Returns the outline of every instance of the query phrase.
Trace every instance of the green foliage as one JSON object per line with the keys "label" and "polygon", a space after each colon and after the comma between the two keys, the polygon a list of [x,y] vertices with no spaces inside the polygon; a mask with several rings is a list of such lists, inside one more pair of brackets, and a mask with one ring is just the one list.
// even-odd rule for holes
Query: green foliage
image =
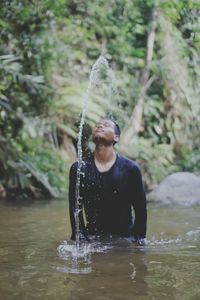
{"label": "green foliage", "polygon": [[124,153],[129,157],[137,161],[137,162],[141,168],[144,179],[144,183],[147,189],[156,184],[166,177],[168,174],[182,170],[176,161],[175,154],[173,150],[172,145],[165,143],[156,143],[155,139],[146,138],[140,137],[135,137],[133,141],[129,145],[128,149]]}
{"label": "green foliage", "polygon": [[[62,191],[65,189],[64,178],[56,174],[65,174],[63,168],[61,173],[62,162],[61,156],[50,148],[44,138],[35,137],[31,139],[29,134],[24,141],[23,134],[24,130],[27,126],[27,116],[47,115],[53,94],[52,88],[50,84],[50,73],[53,63],[53,41],[50,34],[54,13],[58,13],[64,3],[60,1],[59,5],[53,4],[49,1],[14,1],[3,1],[0,13],[0,24],[1,28],[0,35],[2,42],[0,46],[0,128],[1,140],[0,144],[1,150],[0,162],[1,176],[1,182],[8,192],[14,190],[19,193],[22,191],[36,195],[40,189],[48,191],[51,195],[55,194],[51,189],[51,185]],[[46,166],[45,171],[42,162],[45,160]]]}
{"label": "green foliage", "polygon": [[111,80],[107,71],[103,72],[99,85],[93,88],[88,101],[84,142],[85,147],[91,148],[89,137],[92,127],[97,120],[109,112],[118,118],[121,128],[125,128],[141,92],[141,74],[146,64],[147,38],[151,28],[152,9],[156,6],[159,14],[154,47],[153,59],[150,69],[150,77],[156,75],[156,79],[146,93],[141,130],[138,136],[130,142],[130,147],[124,153],[137,160],[141,165],[147,186],[157,183],[168,174],[177,170],[187,170],[198,173],[200,169],[198,150],[200,146],[199,130],[200,112],[199,102],[200,80],[199,66],[200,58],[199,47],[200,41],[199,0],[168,1],[162,0],[115,0],[111,1],[101,0],[90,1],[74,0],[43,1],[39,0],[2,0],[0,14],[0,177],[1,184],[8,190],[23,191],[26,195],[50,194],[55,197],[59,192],[66,192],[67,185],[66,178],[70,163],[76,158],[72,154],[76,147],[77,136],[82,107],[88,84],[91,68],[100,55],[104,55],[116,75],[111,87]]}
{"label": "green foliage", "polygon": [[59,192],[66,192],[66,179],[67,173],[66,162],[62,158],[58,150],[53,150],[49,143],[38,139],[31,139],[27,137],[24,141],[24,143],[22,146],[22,151],[23,153],[22,160],[29,163],[36,170],[45,175],[47,180],[51,186],[56,188]]}
{"label": "green foliage", "polygon": [[53,151],[48,142],[37,139],[31,139],[27,137],[24,139],[19,141],[12,139],[9,142],[1,139],[0,148],[1,159],[0,162],[1,176],[0,180],[2,185],[6,186],[8,194],[12,195],[13,191],[18,195],[20,195],[22,191],[25,196],[40,196],[43,194],[50,196],[56,197],[66,192],[66,180],[67,172],[66,163],[62,158],[58,151]]}

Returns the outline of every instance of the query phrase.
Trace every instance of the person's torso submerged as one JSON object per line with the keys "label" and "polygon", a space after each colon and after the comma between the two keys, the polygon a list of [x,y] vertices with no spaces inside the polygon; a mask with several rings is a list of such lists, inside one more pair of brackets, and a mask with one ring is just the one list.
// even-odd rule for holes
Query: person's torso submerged
{"label": "person's torso submerged", "polygon": [[130,236],[130,230],[133,224],[132,219],[132,213],[131,204],[134,199],[134,183],[133,176],[134,170],[137,166],[134,162],[123,157],[124,156],[117,155],[115,162],[109,170],[105,172],[99,172],[94,162],[93,157],[85,160],[82,166],[83,175],[81,179],[80,193],[84,207],[86,216],[88,233],[93,235],[108,234],[114,234],[122,236]]}

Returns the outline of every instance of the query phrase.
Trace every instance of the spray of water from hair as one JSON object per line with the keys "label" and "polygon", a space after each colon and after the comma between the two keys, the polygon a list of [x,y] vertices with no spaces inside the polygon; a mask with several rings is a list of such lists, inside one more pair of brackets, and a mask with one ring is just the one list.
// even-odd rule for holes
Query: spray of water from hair
{"label": "spray of water from hair", "polygon": [[[86,93],[83,103],[82,114],[79,127],[78,140],[77,144],[78,158],[77,176],[76,183],[76,194],[75,213],[74,211],[75,219],[76,232],[75,235],[75,241],[77,250],[79,249],[80,245],[80,220],[79,215],[81,211],[81,202],[82,198],[80,194],[80,190],[81,176],[84,176],[84,172],[82,171],[82,167],[84,163],[82,157],[82,138],[83,128],[85,121],[87,105],[90,94],[93,88],[99,84],[100,78],[100,73],[102,68],[106,68],[109,73],[109,66],[107,60],[102,56],[100,56],[95,63],[92,68],[89,79],[89,82]],[[110,75],[112,82],[113,80],[113,76],[111,72]]]}

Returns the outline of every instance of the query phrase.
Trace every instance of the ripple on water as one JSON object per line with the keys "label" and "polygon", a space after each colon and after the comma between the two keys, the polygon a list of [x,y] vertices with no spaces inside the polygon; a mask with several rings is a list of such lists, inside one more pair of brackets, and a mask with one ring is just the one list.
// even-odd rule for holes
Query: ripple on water
{"label": "ripple on water", "polygon": [[146,240],[146,249],[149,250],[157,251],[157,250],[161,252],[167,250],[172,250],[189,249],[198,247],[194,244],[194,243],[198,241],[200,238],[200,227],[197,227],[196,229],[189,231],[185,234],[184,235],[180,235],[174,238],[164,237],[159,238],[161,239],[157,239],[154,237]]}
{"label": "ripple on water", "polygon": [[200,227],[196,227],[198,228],[196,230],[188,231],[187,234],[186,233],[188,239],[192,241],[198,241],[200,238]]}
{"label": "ripple on water", "polygon": [[137,247],[130,243],[126,244],[122,243],[125,239],[113,240],[113,243],[110,239],[109,243],[104,243],[100,241],[95,242],[91,243],[81,243],[77,249],[75,242],[69,241],[64,240],[57,248],[58,255],[62,260],[66,261],[67,266],[61,266],[56,268],[57,271],[66,273],[77,274],[87,274],[92,272],[91,264],[92,262],[92,254],[97,253],[105,253],[113,249],[122,249],[130,251],[135,251],[135,249],[147,252],[163,252],[192,249],[197,247],[195,243],[200,239],[200,227],[198,227],[193,230],[191,230],[184,234],[173,238],[169,237],[163,237],[159,238],[151,237],[150,239],[146,239],[146,243],[145,246]]}

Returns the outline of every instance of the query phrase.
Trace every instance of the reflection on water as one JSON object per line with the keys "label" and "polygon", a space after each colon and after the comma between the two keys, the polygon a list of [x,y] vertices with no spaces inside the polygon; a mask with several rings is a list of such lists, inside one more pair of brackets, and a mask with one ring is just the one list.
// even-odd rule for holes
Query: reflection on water
{"label": "reflection on water", "polygon": [[91,244],[83,244],[79,254],[75,253],[74,244],[68,240],[70,232],[67,203],[61,200],[48,202],[44,201],[26,204],[0,204],[0,295],[2,300],[20,299],[46,299],[53,300],[80,299],[87,300],[99,299],[103,300],[108,299],[200,299],[200,288],[199,284],[200,276],[199,268],[200,236],[199,216],[200,207],[178,207],[148,205],[148,226],[146,246],[137,248],[126,239],[111,239],[107,241],[97,241]]}

